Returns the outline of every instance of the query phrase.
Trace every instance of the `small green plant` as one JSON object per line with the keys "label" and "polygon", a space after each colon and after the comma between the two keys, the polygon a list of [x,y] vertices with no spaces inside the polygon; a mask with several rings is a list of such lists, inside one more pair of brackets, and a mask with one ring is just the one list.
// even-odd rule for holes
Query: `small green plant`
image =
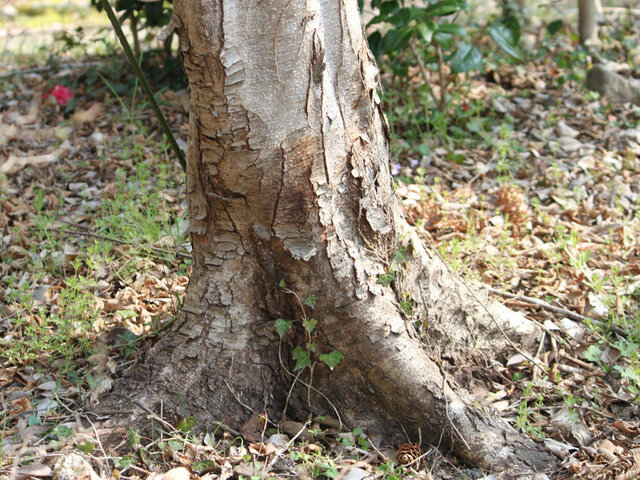
{"label": "small green plant", "polygon": [[[13,342],[5,351],[5,355],[13,362],[27,362],[35,359],[44,354],[49,357],[50,361],[60,358],[65,360],[64,373],[68,370],[72,361],[76,358],[90,355],[93,350],[93,341],[88,334],[98,316],[98,312],[95,307],[95,301],[89,287],[92,282],[81,276],[69,276],[66,285],[59,293],[58,304],[59,308],[54,311],[40,310],[38,316],[30,315],[18,316],[11,320],[20,333],[20,337]],[[22,303],[27,311],[31,311],[32,307],[30,303],[26,298],[22,298]]]}
{"label": "small green plant", "polygon": [[[320,362],[324,363],[332,370],[337,366],[344,357],[342,353],[336,350],[326,353],[317,353],[317,347],[315,329],[318,323],[316,319],[312,317],[308,317],[306,308],[314,309],[317,299],[315,295],[311,295],[307,297],[302,302],[297,293],[287,288],[285,280],[281,280],[279,286],[287,293],[294,295],[298,302],[301,309],[302,315],[301,324],[305,333],[305,341],[304,345],[297,345],[292,351],[292,357],[296,360],[293,370],[297,371],[309,366],[313,372],[313,362],[312,360],[315,356]],[[286,320],[279,317],[275,322],[275,327],[281,341],[293,324],[293,320]]]}
{"label": "small green plant", "polygon": [[382,473],[382,478],[385,480],[400,480],[406,477],[406,469],[402,466],[396,466],[394,462],[390,458],[387,462],[380,464],[377,468],[378,471]]}
{"label": "small green plant", "polygon": [[395,281],[402,270],[403,266],[407,261],[407,257],[408,247],[404,246],[400,246],[396,252],[391,262],[387,271],[378,277],[378,283],[379,283],[386,287],[390,285],[394,281]]}
{"label": "small green plant", "polygon": [[91,454],[95,447],[93,443],[87,440],[83,443],[76,446],[77,450],[83,453],[87,454]]}
{"label": "small green plant", "polygon": [[[517,409],[517,416],[515,422],[515,427],[521,431],[537,438],[544,438],[544,433],[540,425],[536,425],[532,418],[536,413],[530,409],[528,399],[534,396],[533,385],[531,382],[527,382],[519,405]],[[535,405],[538,411],[543,405],[543,398],[541,394],[537,395]]]}

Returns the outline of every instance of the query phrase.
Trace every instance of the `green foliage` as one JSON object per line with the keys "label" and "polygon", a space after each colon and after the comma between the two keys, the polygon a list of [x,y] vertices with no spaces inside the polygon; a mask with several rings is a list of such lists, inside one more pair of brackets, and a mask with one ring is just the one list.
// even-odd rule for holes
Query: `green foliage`
{"label": "green foliage", "polygon": [[497,19],[490,24],[487,30],[488,33],[498,46],[506,53],[518,61],[522,61],[526,58],[524,52],[517,46],[520,39],[521,32],[519,23],[515,17],[509,17],[505,19]]}
{"label": "green foliage", "polygon": [[388,271],[378,276],[378,283],[379,283],[386,287],[390,285],[394,281],[397,279],[397,273],[401,272],[402,268],[402,264],[407,263],[407,256],[408,248],[405,246],[400,246],[394,255],[394,257],[389,266]]}
{"label": "green foliage", "polygon": [[128,469],[132,464],[133,462],[132,458],[129,454],[119,458],[115,458],[114,461],[114,465],[117,469],[122,470]]}
{"label": "green foliage", "polygon": [[385,463],[378,465],[377,469],[381,474],[383,480],[400,480],[407,477],[405,469],[403,466],[396,466],[393,460],[389,459]]}
{"label": "green foliage", "polygon": [[[82,276],[72,276],[67,279],[66,286],[60,291],[58,303],[60,308],[55,311],[39,310],[39,317],[41,321],[36,321],[32,316],[18,316],[10,320],[21,333],[21,338],[15,340],[5,348],[4,353],[12,362],[28,362],[40,357],[43,353],[50,356],[51,361],[61,358],[65,360],[65,372],[73,359],[91,354],[93,350],[92,340],[85,334],[91,330],[98,315],[93,296],[90,290],[92,286],[92,281]],[[11,291],[9,301],[19,303],[26,306],[30,310],[33,303],[32,295],[28,292],[18,289]],[[79,262],[75,262],[76,268],[79,268]]]}
{"label": "green foliage", "polygon": [[179,422],[176,429],[184,433],[188,433],[189,432],[195,427],[196,423],[196,418],[192,416],[189,416],[184,418]]}
{"label": "green foliage", "polygon": [[378,282],[384,286],[386,287],[390,285],[395,279],[395,273],[392,271],[381,274],[378,278]]}
{"label": "green foliage", "polygon": [[[310,308],[314,308],[317,302],[317,298],[314,294],[309,296],[303,301],[297,293],[287,288],[285,280],[283,278],[279,283],[279,287],[283,289],[286,293],[293,295],[301,308],[302,318],[300,322],[303,328],[305,341],[304,346],[300,345],[296,345],[290,353],[295,361],[293,370],[296,371],[309,367],[312,369],[316,362],[319,361],[325,364],[332,370],[337,366],[344,357],[341,352],[334,350],[329,353],[318,353],[318,349],[316,341],[316,328],[318,324],[318,319],[311,317],[307,317],[306,307]],[[293,324],[293,321],[279,318],[275,321],[275,327],[281,341]]]}
{"label": "green foliage", "polygon": [[94,449],[94,445],[91,441],[87,441],[85,442],[76,446],[77,450],[83,453],[87,454],[91,454],[91,453]]}
{"label": "green foliage", "polygon": [[458,47],[450,59],[451,61],[451,69],[453,73],[461,73],[477,69],[482,61],[482,55],[478,49],[464,41],[461,41],[458,45]]}
{"label": "green foliage", "polygon": [[319,360],[323,362],[332,370],[333,370],[344,357],[342,353],[336,350],[334,350],[328,354],[319,354]]}
{"label": "green foliage", "polygon": [[[384,64],[384,56],[388,61],[388,65],[396,76],[407,77],[409,66],[419,65],[424,76],[427,68],[438,71],[441,82],[445,79],[443,68],[444,62],[449,62],[452,73],[461,73],[479,69],[482,63],[483,56],[479,49],[475,46],[485,30],[503,52],[520,62],[526,57],[518,45],[521,32],[518,20],[513,16],[495,19],[477,34],[472,36],[464,25],[458,22],[460,14],[469,10],[471,6],[464,0],[443,0],[433,3],[426,0],[422,6],[418,3],[408,6],[398,0],[374,0],[371,5],[380,12],[366,25],[371,29],[379,25],[369,36],[369,44],[375,56]],[[446,105],[446,97],[443,92],[437,106],[444,111]],[[446,91],[446,83],[439,88]]]}
{"label": "green foliage", "polygon": [[[367,23],[369,44],[384,75],[385,87],[383,98],[393,137],[392,146],[394,156],[401,157],[410,156],[414,158],[431,154],[433,147],[466,148],[487,142],[492,136],[493,122],[502,116],[481,100],[468,98],[466,88],[472,82],[469,75],[464,77],[460,74],[481,70],[496,59],[500,61],[524,61],[525,55],[520,46],[521,29],[518,18],[512,15],[495,15],[479,22],[474,19],[468,3],[462,0],[420,0],[408,6],[398,0],[374,0],[372,4],[377,14]],[[411,177],[401,175],[401,180],[407,183],[419,182],[418,175]],[[389,285],[395,278],[387,273],[380,280],[383,285]],[[449,160],[457,163],[465,159],[452,151]],[[491,43],[498,48],[492,49],[483,47]]]}
{"label": "green foliage", "polygon": [[317,320],[313,318],[309,318],[311,319],[304,319],[303,321],[303,325],[306,331],[310,334],[312,333],[315,328],[317,324]]}
{"label": "green foliage", "polygon": [[59,425],[54,429],[54,434],[58,440],[61,440],[70,438],[75,434],[74,430],[64,425]]}
{"label": "green foliage", "polygon": [[547,26],[547,32],[552,36],[556,34],[564,25],[564,20],[560,19],[556,19],[558,20],[551,21]]}
{"label": "green foliage", "polygon": [[292,356],[296,361],[294,368],[294,372],[305,367],[311,365],[311,360],[309,357],[309,352],[300,346],[296,346],[292,352]]}
{"label": "green foliage", "polygon": [[540,439],[545,436],[540,425],[536,424],[534,417],[539,415],[538,411],[542,404],[543,398],[541,394],[538,395],[535,407],[535,410],[531,409],[526,399],[531,397],[533,394],[533,386],[531,382],[528,382],[523,393],[522,398],[517,410],[517,415],[515,423],[515,427],[523,432]]}
{"label": "green foliage", "polygon": [[[136,30],[139,22],[144,21],[143,28],[162,26],[168,24],[172,14],[172,0],[148,0],[144,1],[136,0],[116,0],[115,5],[115,11],[121,14],[119,20],[121,24],[128,19],[132,22]],[[91,4],[101,13],[103,9],[102,0],[91,0]]]}
{"label": "green foliage", "polygon": [[291,326],[293,321],[289,320],[285,320],[281,318],[280,318],[275,321],[276,330],[279,335],[280,339],[282,339],[287,331]]}
{"label": "green foliage", "polygon": [[191,465],[191,469],[195,472],[199,474],[204,472],[206,470],[210,469],[214,466],[214,462],[212,460],[206,459],[204,460],[200,460],[195,462]]}

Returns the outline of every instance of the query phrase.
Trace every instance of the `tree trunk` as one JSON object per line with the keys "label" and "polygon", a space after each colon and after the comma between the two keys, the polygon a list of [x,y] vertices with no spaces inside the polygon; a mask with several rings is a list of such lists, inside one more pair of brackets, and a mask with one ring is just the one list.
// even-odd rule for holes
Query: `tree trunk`
{"label": "tree trunk", "polygon": [[598,42],[597,19],[598,15],[601,10],[600,1],[598,0],[578,0],[579,18],[578,28],[580,44],[594,43]]}
{"label": "tree trunk", "polygon": [[[389,135],[377,93],[377,70],[366,43],[355,0],[175,0],[174,15],[191,90],[191,112],[188,154],[187,188],[194,255],[193,272],[179,322],[148,352],[124,388],[137,388],[146,393],[141,400],[150,405],[162,398],[166,404],[205,421],[221,421],[237,428],[251,415],[249,407],[278,420],[287,402],[290,414],[338,412],[348,427],[358,426],[390,436],[405,429],[411,435],[451,447],[461,459],[487,469],[545,470],[554,464],[552,456],[497,418],[474,409],[470,397],[453,382],[457,355],[471,355],[474,346],[497,348],[504,342],[473,295],[419,244],[402,222],[389,171]],[[413,299],[421,321],[429,322],[429,347],[420,340],[398,306],[398,299]],[[382,286],[378,277],[388,271],[401,242],[408,247],[407,260],[391,286]],[[298,346],[308,353],[314,369],[305,367],[298,382],[289,397],[293,368],[292,351]],[[274,325],[277,318],[294,319],[293,328],[280,341]],[[345,356],[332,371],[318,357],[336,350]],[[301,319],[312,317],[318,321],[311,335],[305,333]],[[304,298],[316,296],[314,309],[302,305]],[[305,346],[312,337],[315,353]]]}

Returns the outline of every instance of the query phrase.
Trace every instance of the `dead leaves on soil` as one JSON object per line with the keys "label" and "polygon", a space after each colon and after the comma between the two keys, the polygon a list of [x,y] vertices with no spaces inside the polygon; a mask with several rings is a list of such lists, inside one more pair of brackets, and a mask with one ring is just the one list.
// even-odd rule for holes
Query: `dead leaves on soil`
{"label": "dead leaves on soil", "polygon": [[[539,299],[582,315],[597,326],[613,317],[637,323],[640,307],[636,292],[640,291],[640,217],[636,214],[640,195],[640,127],[622,128],[622,124],[637,125],[632,109],[607,110],[604,119],[600,102],[589,103],[569,88],[551,90],[560,72],[530,64],[525,71],[505,64],[492,74],[496,89],[481,81],[472,86],[466,97],[482,100],[487,108],[512,117],[510,135],[492,149],[460,149],[452,153],[447,148],[435,148],[430,155],[417,159],[424,184],[399,183],[397,191],[405,206],[408,219],[452,265],[497,290]],[[633,353],[621,353],[625,339],[618,337],[607,343],[592,335],[585,325],[522,300],[503,298],[505,305],[525,313],[543,328],[543,335],[537,338],[537,351],[510,353],[496,369],[477,369],[473,376],[491,380],[486,387],[466,377],[459,379],[482,404],[497,411],[519,428],[544,442],[548,449],[565,460],[575,478],[629,479],[638,474],[638,409],[633,380],[619,373],[631,367]],[[505,163],[510,169],[510,177],[502,176]],[[603,365],[613,369],[605,375]]]}

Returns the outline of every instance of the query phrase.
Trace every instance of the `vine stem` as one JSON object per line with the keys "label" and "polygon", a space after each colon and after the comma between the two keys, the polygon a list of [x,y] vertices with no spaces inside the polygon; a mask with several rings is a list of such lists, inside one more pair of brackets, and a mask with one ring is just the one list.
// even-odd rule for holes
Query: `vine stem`
{"label": "vine stem", "polygon": [[429,76],[422,58],[419,51],[417,49],[415,42],[415,37],[412,37],[410,41],[410,45],[412,52],[416,58],[421,74],[431,96],[436,106],[439,102],[433,90],[429,84]]}
{"label": "vine stem", "polygon": [[443,59],[442,48],[435,38],[432,40],[436,50],[436,55],[438,66],[439,79],[440,87],[440,97],[439,106],[440,110],[444,112],[446,105],[446,91],[447,85],[446,76],[444,70],[444,63]]}
{"label": "vine stem", "polygon": [[160,109],[153,93],[139,65],[122,29],[108,0],[101,0],[101,4],[106,12],[109,19],[122,46],[124,52],[155,114],[159,122],[162,129],[167,137],[174,152],[184,172],[186,172],[186,161],[183,153],[178,145],[164,116]]}

